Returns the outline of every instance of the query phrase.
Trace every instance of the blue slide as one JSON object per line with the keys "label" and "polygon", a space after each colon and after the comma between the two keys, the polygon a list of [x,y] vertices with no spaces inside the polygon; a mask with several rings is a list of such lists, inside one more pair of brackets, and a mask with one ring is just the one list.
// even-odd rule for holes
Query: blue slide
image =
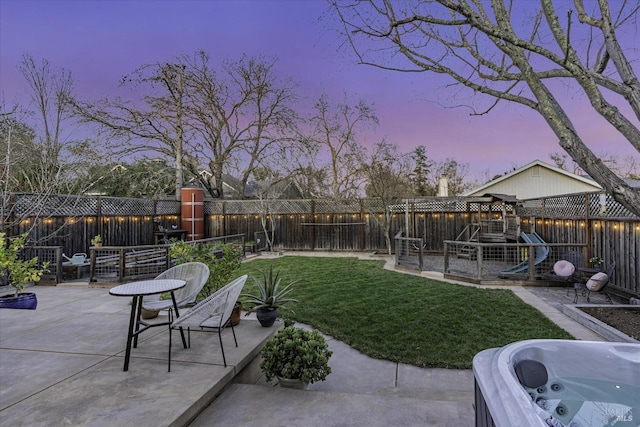
{"label": "blue slide", "polygon": [[[549,254],[550,250],[548,246],[535,247],[535,254],[534,265],[536,266],[543,262],[547,258]],[[503,270],[498,273],[502,274],[512,274],[526,272],[528,269],[529,260],[528,258],[520,263],[506,270]],[[530,243],[534,244],[539,243],[546,243],[538,234],[534,232],[529,234],[522,232],[521,235],[522,240],[526,243]]]}

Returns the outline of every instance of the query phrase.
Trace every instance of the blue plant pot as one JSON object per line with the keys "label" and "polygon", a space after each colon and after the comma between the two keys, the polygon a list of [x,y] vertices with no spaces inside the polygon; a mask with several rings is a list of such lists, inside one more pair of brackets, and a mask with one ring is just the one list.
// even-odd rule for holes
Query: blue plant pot
{"label": "blue plant pot", "polygon": [[18,296],[13,296],[9,295],[0,297],[0,308],[27,309],[31,310],[35,310],[37,306],[37,299],[35,293],[19,293]]}

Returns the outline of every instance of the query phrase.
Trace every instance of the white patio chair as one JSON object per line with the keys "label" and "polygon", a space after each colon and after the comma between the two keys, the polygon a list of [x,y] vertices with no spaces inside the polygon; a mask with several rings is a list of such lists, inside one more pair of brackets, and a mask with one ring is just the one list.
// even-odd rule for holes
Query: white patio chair
{"label": "white patio chair", "polygon": [[[159,275],[154,279],[178,279],[186,281],[186,286],[174,292],[178,308],[186,307],[194,304],[198,295],[204,286],[208,279],[210,271],[206,264],[198,262],[189,262],[170,268]],[[143,296],[142,307],[143,309],[152,311],[169,310],[169,321],[172,321],[171,311],[173,304],[171,299],[161,300],[159,294]]]}
{"label": "white patio chair", "polygon": [[[200,328],[201,331],[212,330],[217,330],[223,358],[224,366],[227,367],[226,360],[221,333],[230,318],[235,303],[239,297],[248,276],[243,275],[228,284],[212,295],[201,301],[184,313],[180,314],[169,326],[169,335],[168,371],[170,372],[171,360],[172,330],[187,327],[188,335],[188,342],[187,347],[190,348],[190,336],[191,328]],[[238,347],[237,339],[233,325],[230,323],[236,347]]]}

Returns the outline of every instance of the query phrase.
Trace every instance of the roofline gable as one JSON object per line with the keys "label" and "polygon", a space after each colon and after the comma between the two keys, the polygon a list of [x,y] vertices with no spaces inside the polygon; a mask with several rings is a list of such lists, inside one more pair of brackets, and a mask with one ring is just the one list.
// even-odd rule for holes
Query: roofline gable
{"label": "roofline gable", "polygon": [[535,166],[539,166],[549,170],[566,176],[592,186],[602,189],[602,186],[590,178],[585,177],[572,173],[560,168],[551,165],[536,159],[528,164],[488,182],[480,186],[463,193],[461,196],[468,196],[474,193],[480,192],[491,186],[492,186]]}

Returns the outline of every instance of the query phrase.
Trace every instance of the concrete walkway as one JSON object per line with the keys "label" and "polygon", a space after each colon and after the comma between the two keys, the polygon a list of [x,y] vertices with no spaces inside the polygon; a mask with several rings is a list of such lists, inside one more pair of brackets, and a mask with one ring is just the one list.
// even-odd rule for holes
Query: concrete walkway
{"label": "concrete walkway", "polygon": [[[195,418],[191,425],[266,426],[386,426],[390,425],[469,426],[474,424],[473,399],[473,376],[470,370],[424,369],[370,358],[331,338],[329,344],[334,353],[330,362],[333,372],[326,381],[310,385],[310,391],[280,389],[261,380],[255,362],[259,347],[278,329],[262,328],[252,317],[244,318],[236,330],[240,347],[235,349],[230,331],[223,333],[228,367],[223,366],[218,341],[214,334],[192,333],[192,348],[184,350],[179,339],[174,339],[172,373],[167,372],[167,330],[163,326],[143,333],[137,349],[133,349],[129,372],[122,372],[125,340],[130,310],[130,299],[110,296],[107,289],[88,288],[86,282],[55,287],[38,286],[30,288],[38,295],[38,310],[0,310],[0,424],[15,426],[81,425],[86,426],[154,426],[185,425]],[[550,288],[513,288],[515,293],[579,339],[603,339],[559,312],[557,298],[565,290]],[[384,257],[387,268],[393,268],[393,258]],[[380,257],[358,253],[363,258]],[[326,256],[355,256],[331,253]]]}
{"label": "concrete walkway", "polygon": [[[425,369],[371,358],[328,336],[329,348],[335,353],[330,361],[333,373],[323,382],[311,384],[308,389],[314,392],[285,389],[261,381],[256,385],[234,384],[198,416],[191,426],[229,425],[236,426],[388,426],[392,425],[411,426],[474,426],[474,383],[472,370]],[[508,287],[518,296],[578,339],[599,341],[603,338],[561,312],[562,305],[572,303],[573,293],[567,296],[564,288],[536,288]],[[304,253],[290,253],[291,256],[355,256],[361,259],[385,259],[385,269],[394,270],[394,258],[390,256],[364,254]],[[401,270],[404,273],[471,286],[478,286],[444,279],[439,272],[416,272]]]}

